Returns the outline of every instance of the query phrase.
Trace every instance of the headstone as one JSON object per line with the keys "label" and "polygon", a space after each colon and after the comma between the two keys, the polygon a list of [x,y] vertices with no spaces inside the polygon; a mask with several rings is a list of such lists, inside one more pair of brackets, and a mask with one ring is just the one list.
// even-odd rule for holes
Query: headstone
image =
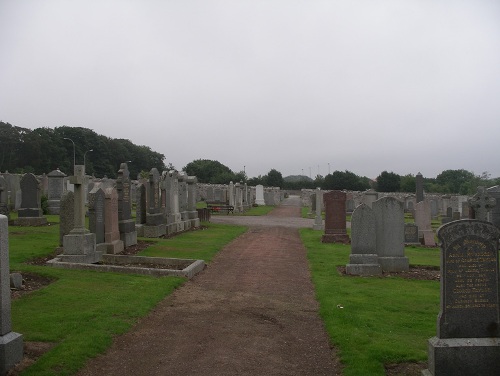
{"label": "headstone", "polygon": [[2,176],[0,176],[0,215],[5,215],[8,219],[10,212],[8,204],[8,188],[6,179]]}
{"label": "headstone", "polygon": [[351,253],[349,261],[350,263],[346,265],[346,274],[366,276],[373,275],[379,275],[383,272],[378,261],[378,256],[376,253],[376,223],[373,211],[367,204],[361,204],[353,211],[351,218]]}
{"label": "headstone", "polygon": [[231,181],[230,180],[229,187],[229,205],[233,206],[234,208],[235,204],[235,194],[234,183]]}
{"label": "headstone", "polygon": [[438,206],[438,202],[435,200],[430,200],[431,214],[431,219],[435,219],[437,218],[439,213]]}
{"label": "headstone", "polygon": [[90,232],[85,226],[85,196],[84,192],[85,172],[83,165],[74,165],[74,176],[70,176],[70,181],[74,188],[74,227],[69,234],[63,237],[63,243],[64,253],[60,256],[61,262],[91,263],[95,263],[100,261],[102,254],[96,251],[96,241],[95,234]]}
{"label": "headstone", "polygon": [[96,246],[97,250],[106,253],[105,236],[105,222],[104,218],[105,214],[105,194],[98,184],[97,186],[96,184],[89,194],[89,228],[90,232],[95,234],[96,238]]}
{"label": "headstone", "polygon": [[183,224],[180,211],[179,192],[179,183],[178,179],[179,175],[179,172],[175,170],[170,170],[165,177],[165,182],[166,186],[167,196],[170,200],[170,202],[167,219],[167,233],[170,235],[184,230],[184,222]]}
{"label": "headstone", "polygon": [[450,375],[457,376],[474,375],[489,376],[498,375],[500,370],[500,311],[498,241],[500,232],[493,224],[484,221],[472,220],[462,220],[452,222],[441,227],[437,233],[441,243],[441,304],[437,324],[437,335],[429,340],[429,369],[423,374],[430,375]]}
{"label": "headstone", "polygon": [[107,249],[107,254],[116,254],[122,252],[124,249],[124,245],[122,240],[120,239],[120,235],[118,222],[118,191],[114,188],[107,188],[105,191],[105,214],[104,218],[105,226],[105,241]]}
{"label": "headstone", "polygon": [[147,188],[147,203],[146,224],[143,228],[144,233],[143,237],[156,238],[166,234],[166,226],[163,213],[161,212],[160,199],[160,191],[159,187],[160,181],[160,176],[157,169],[154,168],[150,170]]}
{"label": "headstone", "polygon": [[11,301],[10,282],[9,259],[8,226],[8,219],[5,215],[0,215],[0,287],[1,291],[0,298],[0,374],[3,375],[17,363],[21,361],[23,357],[23,339],[21,334],[12,332],[11,313]]}
{"label": "headstone", "polygon": [[264,187],[261,185],[257,185],[256,188],[256,198],[255,203],[258,205],[265,205],[264,192]]}
{"label": "headstone", "polygon": [[426,200],[416,203],[415,214],[415,223],[418,227],[419,231],[419,238],[422,238],[422,243],[426,246],[436,246],[434,238],[434,232],[431,226],[431,213],[430,202]]}
{"label": "headstone", "polygon": [[424,199],[423,179],[423,177],[421,173],[420,172],[416,175],[415,179],[416,185],[416,203],[422,202]]}
{"label": "headstone", "polygon": [[[462,208],[461,219],[468,219],[469,217],[469,206],[468,202],[462,202]],[[494,207],[500,206],[500,205],[498,205]]]}
{"label": "headstone", "polygon": [[420,244],[419,235],[419,227],[414,223],[405,223],[404,230],[404,240],[405,244],[409,245],[414,244]]}
{"label": "headstone", "polygon": [[62,196],[64,192],[64,179],[66,175],[58,169],[52,171],[47,175],[48,179],[48,188],[47,192],[48,206],[48,214],[59,214],[60,206],[60,201]]}
{"label": "headstone", "polygon": [[186,230],[190,228],[190,225],[188,209],[188,199],[187,184],[186,180],[188,175],[182,170],[178,175],[178,181],[179,203],[179,209],[181,217],[182,225],[182,230]]}
{"label": "headstone", "polygon": [[[491,208],[489,217],[489,221],[493,223],[496,227],[500,229],[500,186],[496,185],[487,189],[487,192],[489,196],[493,199],[494,199],[496,204]],[[468,210],[468,206],[467,204],[467,208]],[[468,214],[467,212],[467,216],[468,218]]]}
{"label": "headstone", "polygon": [[321,241],[324,243],[338,243],[349,244],[350,240],[346,230],[346,194],[341,191],[335,190],[327,193],[323,194],[323,198],[325,207],[325,231]]}
{"label": "headstone", "polygon": [[317,187],[315,195],[314,193],[314,200],[315,220],[313,226],[314,231],[315,230],[323,230],[324,226],[323,227],[322,210],[321,198],[322,198],[321,188]]}
{"label": "headstone", "polygon": [[376,249],[379,257],[378,259],[383,271],[394,272],[409,271],[409,260],[404,254],[404,216],[403,203],[393,197],[384,197],[373,203],[373,209],[376,220]]}
{"label": "headstone", "polygon": [[137,233],[135,229],[135,224],[131,214],[132,210],[131,195],[131,187],[130,174],[126,163],[122,163],[118,172],[118,176],[116,182],[116,188],[118,195],[118,223],[120,235],[120,239],[121,239],[125,248],[137,244]]}
{"label": "headstone", "polygon": [[144,236],[143,226],[145,225],[146,221],[146,210],[147,206],[146,197],[146,188],[144,184],[140,183],[139,184],[136,190],[136,228],[137,236]]}
{"label": "headstone", "polygon": [[365,191],[362,197],[362,202],[370,207],[372,207],[372,205],[378,198],[378,193],[372,189]]}
{"label": "headstone", "polygon": [[488,214],[496,204],[496,200],[494,198],[490,197],[488,193],[484,187],[481,186],[477,188],[477,193],[473,197],[469,199],[469,205],[474,211],[475,219],[482,220],[488,220]]}
{"label": "headstone", "polygon": [[188,209],[189,219],[191,222],[191,228],[198,228],[200,224],[200,221],[198,217],[198,212],[196,209],[196,205],[197,201],[196,192],[197,178],[194,176],[189,176],[187,177]]}
{"label": "headstone", "polygon": [[41,207],[41,200],[40,189],[38,181],[34,175],[30,173],[28,173],[22,176],[20,183],[21,193],[21,205],[18,211],[18,218],[15,222],[16,225],[23,226],[35,226],[47,224],[47,220],[43,215]]}

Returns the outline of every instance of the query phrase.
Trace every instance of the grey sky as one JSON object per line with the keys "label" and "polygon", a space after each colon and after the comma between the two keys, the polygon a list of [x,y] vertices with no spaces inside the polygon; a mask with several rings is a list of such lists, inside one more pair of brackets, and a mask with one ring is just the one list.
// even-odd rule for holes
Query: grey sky
{"label": "grey sky", "polygon": [[249,177],[267,174],[272,167],[284,174],[326,175],[329,170],[346,170],[373,178],[385,170],[403,174],[422,172],[425,177],[434,177],[445,169],[465,169],[479,174],[484,171],[500,177],[500,2],[493,0],[317,1],[295,0],[243,1],[63,0],[1,0],[0,5],[0,120],[26,128],[80,126],[113,138],[125,138],[164,154],[179,169],[198,158],[218,160],[236,172],[245,169]]}

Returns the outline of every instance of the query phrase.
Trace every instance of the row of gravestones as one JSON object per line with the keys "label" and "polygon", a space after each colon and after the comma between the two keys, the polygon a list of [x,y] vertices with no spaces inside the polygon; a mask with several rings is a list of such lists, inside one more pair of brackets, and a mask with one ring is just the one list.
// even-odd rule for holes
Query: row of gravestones
{"label": "row of gravestones", "polygon": [[153,168],[150,172],[148,181],[143,184],[139,184],[136,190],[136,223],[135,227],[140,237],[141,236],[153,238],[176,233],[187,230],[191,228],[199,226],[199,220],[196,208],[197,197],[196,192],[197,178],[175,170],[165,171],[160,175],[157,169]]}

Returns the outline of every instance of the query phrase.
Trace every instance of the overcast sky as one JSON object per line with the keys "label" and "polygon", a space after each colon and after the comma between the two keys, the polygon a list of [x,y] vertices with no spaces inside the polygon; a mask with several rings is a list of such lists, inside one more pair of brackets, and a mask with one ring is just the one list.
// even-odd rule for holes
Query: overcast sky
{"label": "overcast sky", "polygon": [[314,176],[340,170],[374,178],[385,170],[403,175],[420,173],[430,178],[447,169],[464,169],[479,174],[486,170],[494,177],[500,177],[500,1],[496,0],[344,0],[223,0],[133,0],[0,0],[0,120],[25,128],[72,126],[84,127],[111,138],[123,138],[161,153],[179,170],[195,159],[217,160],[236,172],[245,170],[249,177],[267,174],[273,167],[285,176],[301,174]]}

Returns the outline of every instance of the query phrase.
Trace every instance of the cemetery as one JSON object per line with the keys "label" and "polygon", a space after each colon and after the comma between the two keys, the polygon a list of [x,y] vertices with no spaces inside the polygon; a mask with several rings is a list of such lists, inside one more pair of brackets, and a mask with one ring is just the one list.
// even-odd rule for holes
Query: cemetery
{"label": "cemetery", "polygon": [[[49,344],[45,356],[26,369],[27,374],[37,374],[48,367],[63,368],[71,375],[86,364],[90,346],[95,357],[109,346],[111,334],[127,332],[138,317],[142,317],[175,289],[205,270],[217,253],[227,244],[252,230],[247,227],[218,223],[227,216],[233,218],[258,212],[259,207],[276,208],[267,215],[288,208],[281,205],[287,193],[273,187],[250,187],[243,183],[203,184],[183,172],[150,170],[148,179],[131,180],[126,163],[121,163],[116,181],[85,176],[84,166],[76,165],[74,174],[69,176],[57,170],[47,175],[49,192],[48,215],[41,212],[39,178],[29,174],[19,177],[19,194],[13,195],[7,181],[13,177],[0,176],[2,276],[2,372],[6,373],[23,359],[23,347],[30,349],[37,342]],[[320,315],[332,344],[344,354],[340,367],[346,375],[382,374],[467,375],[472,374],[495,375],[500,368],[500,301],[496,188],[486,190],[480,187],[474,196],[407,194],[385,194],[369,190],[365,192],[302,190],[297,198],[303,217],[310,218],[309,227],[299,226],[300,240],[306,249]],[[74,302],[54,319],[68,329],[77,323],[90,335],[77,339],[72,333],[54,332],[51,306],[67,300]],[[70,350],[82,353],[71,365],[58,355]],[[102,324],[83,319],[91,306]],[[31,291],[22,292],[38,274],[41,285]],[[232,207],[232,213],[211,209],[218,205]],[[118,306],[124,317],[112,318]],[[79,294],[78,304],[72,298],[77,291],[90,293]],[[94,335],[102,336],[102,342],[94,343]],[[127,254],[126,249],[137,249],[139,253]],[[81,312],[73,318],[68,309]],[[18,197],[19,206],[7,198]],[[200,216],[205,209],[213,216]]]}

